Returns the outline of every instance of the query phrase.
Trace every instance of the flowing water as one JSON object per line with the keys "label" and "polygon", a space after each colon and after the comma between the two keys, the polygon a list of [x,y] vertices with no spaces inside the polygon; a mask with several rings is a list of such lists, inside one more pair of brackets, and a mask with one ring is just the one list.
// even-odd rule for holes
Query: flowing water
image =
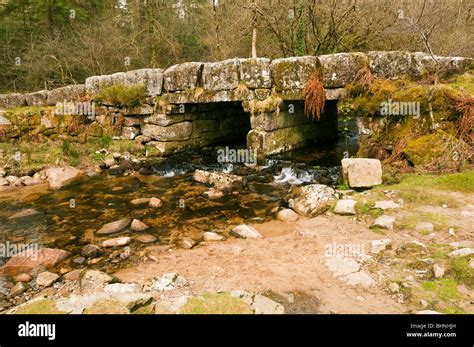
{"label": "flowing water", "polygon": [[[342,136],[335,144],[324,146],[312,146],[270,157],[258,171],[241,164],[223,165],[217,162],[217,148],[208,148],[170,157],[152,166],[153,175],[144,176],[135,173],[125,177],[98,175],[76,184],[68,186],[58,191],[30,196],[22,200],[0,199],[0,238],[5,242],[38,243],[43,246],[66,249],[79,257],[81,248],[90,242],[91,237],[103,224],[124,218],[137,218],[151,227],[145,232],[158,237],[157,244],[170,244],[186,236],[200,242],[204,231],[223,232],[226,236],[231,227],[245,222],[262,222],[272,219],[274,207],[287,206],[285,197],[292,186],[312,183],[337,184],[340,170],[340,161],[346,150],[352,155],[357,151],[356,125],[352,124],[348,138]],[[244,176],[249,184],[243,191],[216,199],[210,199],[203,195],[210,188],[193,180],[192,173],[197,169],[222,171]],[[158,197],[163,201],[163,208],[153,209],[146,206],[133,206],[130,202],[133,198]],[[34,208],[39,214],[29,217],[12,220],[7,217],[28,208]],[[130,246],[135,252],[146,246],[135,242]],[[125,263],[135,260],[132,255]],[[126,231],[117,235],[131,235]],[[95,241],[101,242],[101,237]]]}

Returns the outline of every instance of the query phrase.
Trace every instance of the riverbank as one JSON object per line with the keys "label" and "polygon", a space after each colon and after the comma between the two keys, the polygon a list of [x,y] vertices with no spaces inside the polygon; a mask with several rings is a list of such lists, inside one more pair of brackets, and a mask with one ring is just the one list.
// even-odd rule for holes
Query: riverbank
{"label": "riverbank", "polygon": [[[188,248],[156,239],[139,247],[141,232],[125,231],[106,238],[130,238],[129,242],[112,248],[117,259],[128,253],[119,267],[103,267],[104,275],[111,279],[101,283],[101,275],[93,277],[94,291],[84,290],[84,274],[111,258],[99,254],[87,257],[87,263],[77,266],[71,258],[52,271],[57,276],[44,287],[37,285],[38,278],[33,275],[23,282],[16,276],[16,282],[7,285],[10,304],[20,305],[34,297],[48,296],[56,305],[75,296],[104,300],[104,288],[111,281],[134,287],[133,295],[152,295],[147,301],[147,312],[172,313],[177,302],[181,303],[176,312],[189,300],[211,300],[217,312],[232,310],[247,312],[248,306],[242,307],[224,294],[204,294],[242,291],[253,297],[256,293],[272,300],[271,310],[281,311],[280,305],[288,313],[411,313],[426,310],[448,313],[473,313],[474,294],[473,290],[474,208],[474,171],[467,171],[461,174],[441,175],[406,175],[399,184],[385,185],[362,191],[345,190],[343,201],[355,200],[354,211],[337,214],[336,200],[328,211],[314,218],[301,216],[286,218],[274,211],[271,219],[243,220],[233,219],[222,234],[218,229],[215,237],[205,237]],[[263,237],[241,239],[227,233],[240,223],[246,223]],[[156,283],[169,273],[176,273],[184,280],[183,285],[171,285],[165,290],[156,289]],[[81,249],[87,244],[100,246],[105,238],[88,232],[86,242],[79,243]],[[381,216],[394,217],[392,225],[373,228],[374,221]],[[117,312],[113,304],[100,309],[105,312]],[[18,283],[25,287],[12,296],[12,289],[18,290]],[[36,186],[22,189],[40,189]]]}

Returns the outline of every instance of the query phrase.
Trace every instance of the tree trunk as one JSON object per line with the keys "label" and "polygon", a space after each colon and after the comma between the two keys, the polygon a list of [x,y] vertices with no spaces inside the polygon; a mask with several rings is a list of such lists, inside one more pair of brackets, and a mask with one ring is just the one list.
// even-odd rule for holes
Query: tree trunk
{"label": "tree trunk", "polygon": [[257,36],[257,29],[254,25],[252,32],[252,58],[255,59],[257,58],[257,50],[256,46]]}
{"label": "tree trunk", "polygon": [[253,14],[252,33],[252,58],[255,59],[257,58],[257,46],[256,48],[257,40],[257,21],[256,0],[252,0],[253,10]]}

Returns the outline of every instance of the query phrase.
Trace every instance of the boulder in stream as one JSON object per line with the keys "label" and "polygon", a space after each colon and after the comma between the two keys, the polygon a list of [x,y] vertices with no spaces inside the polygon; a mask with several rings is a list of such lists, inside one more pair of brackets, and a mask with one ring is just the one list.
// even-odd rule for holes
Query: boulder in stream
{"label": "boulder in stream", "polygon": [[210,172],[202,170],[196,170],[193,175],[194,180],[201,183],[212,185],[217,189],[221,191],[238,190],[244,188],[247,184],[246,180],[243,177],[236,175],[219,172]]}
{"label": "boulder in stream", "polygon": [[291,192],[292,199],[289,199],[290,207],[299,214],[304,216],[311,217],[324,213],[330,208],[331,201],[335,200],[336,196],[334,189],[325,185],[317,184],[312,184],[306,186],[294,188]]}
{"label": "boulder in stream", "polygon": [[98,235],[107,235],[119,232],[123,230],[129,226],[131,222],[131,219],[127,218],[108,223],[102,226],[96,233]]}
{"label": "boulder in stream", "polygon": [[84,173],[80,170],[70,166],[63,167],[51,168],[44,170],[40,173],[40,177],[44,178],[48,181],[50,189],[57,190],[71,183],[84,176]]}
{"label": "boulder in stream", "polygon": [[70,253],[61,249],[43,248],[35,250],[25,250],[10,258],[4,266],[0,268],[0,271],[9,275],[16,275],[22,273],[27,273],[35,270],[52,268],[64,260]]}

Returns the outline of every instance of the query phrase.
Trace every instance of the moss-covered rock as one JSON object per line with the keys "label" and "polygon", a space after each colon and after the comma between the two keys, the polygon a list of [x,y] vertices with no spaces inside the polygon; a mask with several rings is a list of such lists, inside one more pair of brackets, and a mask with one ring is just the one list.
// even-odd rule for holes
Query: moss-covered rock
{"label": "moss-covered rock", "polygon": [[348,83],[352,83],[355,79],[358,71],[368,66],[367,56],[362,53],[337,53],[339,54],[322,55],[318,57],[323,67],[324,87],[327,88],[334,88],[345,87]]}
{"label": "moss-covered rock", "polygon": [[89,136],[94,137],[101,137],[103,134],[103,128],[96,122],[94,122],[87,126],[87,130],[86,131]]}
{"label": "moss-covered rock", "polygon": [[241,79],[245,84],[248,88],[271,88],[272,84],[270,69],[270,59],[266,58],[259,58],[255,59],[239,59],[240,67],[240,73]]}
{"label": "moss-covered rock", "polygon": [[[456,100],[468,100],[471,94],[473,76],[469,74],[460,76],[456,76],[447,81],[436,84],[423,84],[404,79],[394,81],[386,80],[374,80],[368,93],[362,93],[356,88],[348,87],[348,93],[351,99],[346,100],[342,109],[349,110],[349,115],[358,117],[358,125],[360,133],[358,157],[373,157],[383,160],[390,158],[390,163],[406,169],[406,162],[402,159],[407,158],[411,164],[432,170],[460,169],[472,156],[472,147],[458,138],[462,115],[454,106]],[[413,109],[407,108],[407,104],[413,105]],[[413,112],[403,112],[408,110]]]}
{"label": "moss-covered rock", "polygon": [[50,298],[44,297],[40,297],[32,300],[26,303],[16,307],[7,313],[16,314],[65,314],[67,313],[58,309],[54,300]]}
{"label": "moss-covered rock", "polygon": [[408,141],[406,146],[403,151],[406,157],[415,165],[426,165],[430,163],[434,158],[439,157],[444,153],[446,145],[445,138],[449,135],[441,131],[437,131],[437,132],[419,137],[419,138]]}
{"label": "moss-covered rock", "polygon": [[201,296],[191,298],[181,307],[180,313],[185,314],[253,314],[252,308],[242,300],[233,296],[226,292],[221,293],[206,293]]}
{"label": "moss-covered rock", "polygon": [[213,91],[231,90],[237,88],[239,83],[239,79],[238,60],[234,59],[230,59],[218,62],[205,63],[202,73],[202,78],[204,90]]}
{"label": "moss-covered rock", "polygon": [[275,88],[277,91],[288,90],[303,90],[308,79],[315,71],[322,70],[321,64],[318,58],[313,56],[306,56],[302,57],[297,57],[276,59],[271,62],[271,70]]}
{"label": "moss-covered rock", "polygon": [[203,63],[197,62],[189,62],[185,63],[174,65],[167,69],[164,73],[164,86],[165,90],[169,92],[184,91],[196,88],[199,80],[201,71],[202,71]]}

